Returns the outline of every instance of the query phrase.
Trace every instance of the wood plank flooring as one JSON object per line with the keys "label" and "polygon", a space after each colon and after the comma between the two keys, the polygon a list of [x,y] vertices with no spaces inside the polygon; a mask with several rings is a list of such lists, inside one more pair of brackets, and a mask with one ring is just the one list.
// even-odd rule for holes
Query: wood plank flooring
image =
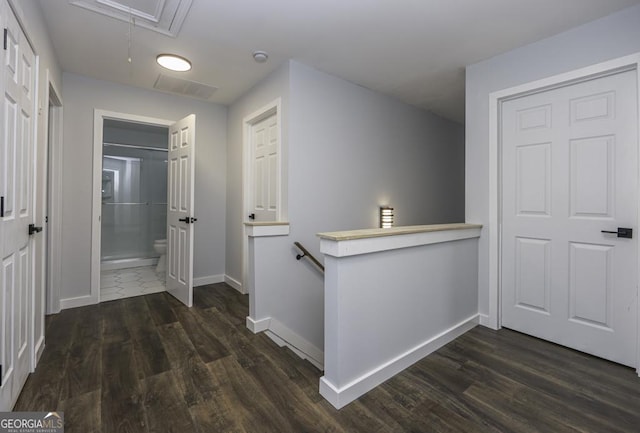
{"label": "wood plank flooring", "polygon": [[249,299],[222,283],[195,289],[195,306],[189,310],[165,293],[113,301],[94,306],[72,309],[47,318],[46,348],[36,371],[30,376],[14,410],[22,411],[64,410],[67,433],[156,432],[237,432],[241,433],[364,432],[640,432],[640,379],[633,370],[507,330],[495,332],[479,326],[338,412],[318,394],[318,380],[322,373],[287,349],[279,347],[263,334],[254,335],[244,327]]}

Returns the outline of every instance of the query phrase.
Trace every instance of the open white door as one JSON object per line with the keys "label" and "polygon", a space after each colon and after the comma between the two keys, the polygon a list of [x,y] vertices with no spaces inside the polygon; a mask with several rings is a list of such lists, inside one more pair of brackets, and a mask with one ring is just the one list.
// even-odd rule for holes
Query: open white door
{"label": "open white door", "polygon": [[34,137],[35,57],[17,21],[6,4],[0,6],[0,21],[5,32],[5,48],[1,56],[0,91],[2,98],[0,113],[0,329],[0,411],[11,410],[29,374],[33,349],[29,341],[33,323],[33,243],[30,235],[35,233],[33,204],[34,150]]}
{"label": "open white door", "polygon": [[190,308],[193,304],[193,224],[196,220],[194,216],[194,172],[195,126],[196,116],[192,114],[170,126],[169,131],[168,171],[167,248],[167,269],[166,284],[168,292]]}

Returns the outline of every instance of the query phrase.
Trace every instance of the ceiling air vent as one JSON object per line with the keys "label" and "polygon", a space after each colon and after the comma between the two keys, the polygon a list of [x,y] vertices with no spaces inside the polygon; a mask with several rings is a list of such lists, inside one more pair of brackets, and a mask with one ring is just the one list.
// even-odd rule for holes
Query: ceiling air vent
{"label": "ceiling air vent", "polygon": [[209,100],[218,87],[211,86],[196,82],[170,76],[169,76],[160,73],[154,85],[154,88],[160,90],[205,100]]}
{"label": "ceiling air vent", "polygon": [[69,0],[70,4],[104,15],[126,22],[128,22],[133,18],[137,27],[142,27],[169,36],[176,37],[191,6],[193,0]]}

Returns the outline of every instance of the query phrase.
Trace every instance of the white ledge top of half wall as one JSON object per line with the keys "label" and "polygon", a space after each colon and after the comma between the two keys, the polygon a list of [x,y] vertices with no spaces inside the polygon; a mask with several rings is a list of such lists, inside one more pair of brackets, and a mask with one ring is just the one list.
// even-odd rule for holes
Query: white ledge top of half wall
{"label": "white ledge top of half wall", "polygon": [[290,230],[290,226],[289,222],[268,221],[268,222],[244,222],[246,234],[251,237],[280,236],[285,236],[289,234]]}
{"label": "white ledge top of half wall", "polygon": [[458,240],[479,237],[482,225],[478,224],[455,223],[448,224],[405,226],[380,229],[366,229],[334,232],[318,233],[317,235],[321,240],[320,250],[324,254],[336,257],[342,257],[417,246]]}

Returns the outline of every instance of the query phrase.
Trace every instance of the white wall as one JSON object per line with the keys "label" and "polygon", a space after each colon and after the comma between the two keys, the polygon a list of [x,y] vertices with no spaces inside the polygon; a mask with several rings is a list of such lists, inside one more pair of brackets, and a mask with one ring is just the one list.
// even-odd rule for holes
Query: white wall
{"label": "white wall", "polygon": [[640,52],[640,6],[636,6],[541,41],[509,52],[468,67],[466,73],[466,190],[465,210],[467,222],[485,224],[479,245],[479,309],[482,314],[488,314],[489,272],[488,259],[489,185],[489,93],[496,91],[630,54]]}
{"label": "white wall", "polygon": [[[283,135],[288,121],[285,146],[288,150],[288,183],[290,236],[264,239],[270,244],[271,257],[262,258],[278,268],[274,273],[278,278],[260,284],[269,293],[262,298],[269,304],[258,309],[298,335],[309,345],[322,350],[324,344],[323,321],[323,276],[306,261],[296,262],[293,242],[299,241],[321,260],[317,232],[378,227],[378,206],[390,204],[395,207],[398,225],[458,222],[464,220],[464,151],[462,126],[361,87],[292,61],[286,71],[280,70],[242,100],[242,105],[233,104],[229,117],[229,161],[228,220],[240,221],[241,200],[232,197],[241,192],[241,149],[231,147],[241,147],[241,119],[276,97],[283,96]],[[227,255],[227,274],[241,270],[240,255]],[[242,243],[240,226],[228,234],[227,250]],[[234,177],[232,190],[231,173],[239,173]]]}
{"label": "white wall", "polygon": [[63,226],[62,265],[63,269],[61,299],[90,295],[91,218],[93,126],[93,112],[94,108],[176,121],[192,113],[196,114],[196,130],[197,138],[195,176],[195,211],[198,222],[195,226],[195,245],[194,278],[224,275],[225,263],[226,137],[226,107],[180,97],[92,79],[82,76],[64,73],[64,127]]}
{"label": "white wall", "polygon": [[[355,232],[349,231],[345,240],[321,239],[321,250],[326,253],[325,312],[325,341],[324,374],[320,382],[320,393],[336,407],[340,408],[477,325],[477,241],[480,231],[478,226],[465,226],[450,230],[349,239]],[[339,239],[341,232],[331,234]]]}

